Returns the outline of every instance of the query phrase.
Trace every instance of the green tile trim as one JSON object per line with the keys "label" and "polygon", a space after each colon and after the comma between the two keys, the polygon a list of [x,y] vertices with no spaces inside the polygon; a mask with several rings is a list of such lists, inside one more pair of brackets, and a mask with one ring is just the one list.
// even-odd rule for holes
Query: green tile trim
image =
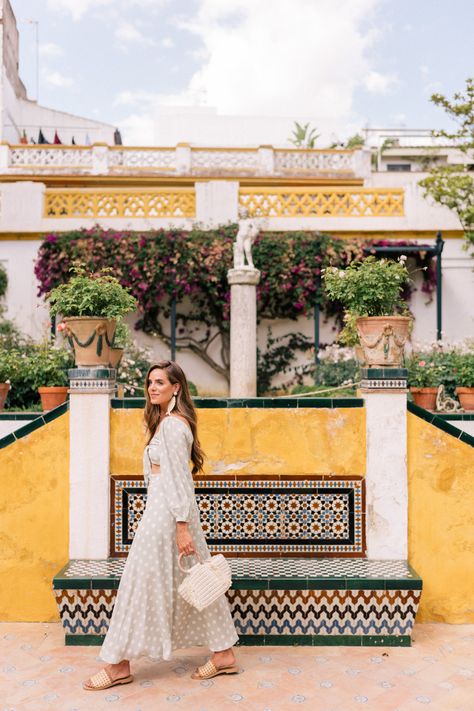
{"label": "green tile trim", "polygon": [[367,368],[361,368],[361,377],[364,379],[406,379],[408,375],[407,369],[403,368]]}
{"label": "green tile trim", "polygon": [[66,413],[69,408],[69,402],[68,401],[58,407],[39,415],[33,420],[25,425],[17,429],[12,433],[0,439],[0,449],[1,449],[26,436],[50,422]]}
{"label": "green tile trim", "polygon": [[[362,398],[280,398],[247,398],[243,399],[219,398],[201,398],[197,397],[193,399],[195,407],[200,409],[255,408],[277,409],[326,408],[331,409],[342,408],[364,408],[364,402]],[[112,409],[143,409],[145,405],[145,398],[111,398],[111,405]]]}
{"label": "green tile trim", "polygon": [[[320,647],[329,646],[377,646],[410,647],[412,642],[410,635],[375,635],[371,636],[347,635],[239,635],[238,646],[316,646]],[[65,634],[65,646],[101,646],[106,635]]]}
{"label": "green tile trim", "polygon": [[104,643],[105,635],[85,635],[65,634],[65,646],[100,646]]}
{"label": "green tile trim", "polygon": [[100,379],[115,380],[116,374],[116,369],[104,367],[81,367],[77,368],[68,369],[68,375],[70,379]]}
{"label": "green tile trim", "polygon": [[436,413],[436,416],[444,420],[455,420],[470,421],[474,421],[474,412],[466,412],[462,413]]}
{"label": "green tile trim", "polygon": [[316,646],[320,647],[329,646],[380,646],[403,647],[410,647],[412,642],[410,635],[308,635],[239,635],[239,646]]}
{"label": "green tile trim", "polygon": [[457,439],[458,439],[474,448],[474,436],[470,435],[462,430],[449,423],[439,416],[416,405],[408,400],[407,405],[408,411]]}
{"label": "green tile trim", "polygon": [[0,413],[0,421],[16,421],[27,420],[29,421],[37,418],[38,417],[42,416],[42,413],[37,411],[29,413],[27,412],[14,412],[4,411]]}

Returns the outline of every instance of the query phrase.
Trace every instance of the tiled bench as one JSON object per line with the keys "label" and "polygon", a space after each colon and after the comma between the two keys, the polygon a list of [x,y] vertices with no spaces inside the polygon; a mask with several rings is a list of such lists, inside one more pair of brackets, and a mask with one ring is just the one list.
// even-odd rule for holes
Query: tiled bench
{"label": "tiled bench", "polygon": [[[405,561],[369,561],[358,558],[241,558],[228,558],[233,571],[233,584],[228,594],[233,618],[240,636],[240,644],[255,645],[359,645],[410,646],[411,636],[422,588],[422,581]],[[63,625],[67,645],[100,645],[107,629],[125,559],[110,558],[102,561],[72,560],[54,577],[53,586]]]}

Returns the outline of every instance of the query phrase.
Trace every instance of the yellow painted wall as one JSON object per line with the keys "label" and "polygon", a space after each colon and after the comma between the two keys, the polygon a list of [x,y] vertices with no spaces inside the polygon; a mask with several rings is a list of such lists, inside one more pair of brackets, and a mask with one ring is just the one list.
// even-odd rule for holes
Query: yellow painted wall
{"label": "yellow painted wall", "polygon": [[60,619],[52,590],[52,578],[68,560],[69,482],[69,414],[68,412],[0,451],[1,495],[0,512],[0,621],[55,621]]}
{"label": "yellow painted wall", "polygon": [[[226,409],[198,409],[199,436],[206,456],[205,474],[262,474],[304,475],[309,474],[365,475],[365,410],[361,408],[333,409],[286,409],[230,408]],[[143,434],[143,415],[141,410],[112,410],[111,427],[111,473],[120,475],[142,473]]]}
{"label": "yellow painted wall", "polygon": [[474,623],[474,449],[408,412],[409,531],[409,561],[423,580],[423,591],[417,620],[427,622]]}

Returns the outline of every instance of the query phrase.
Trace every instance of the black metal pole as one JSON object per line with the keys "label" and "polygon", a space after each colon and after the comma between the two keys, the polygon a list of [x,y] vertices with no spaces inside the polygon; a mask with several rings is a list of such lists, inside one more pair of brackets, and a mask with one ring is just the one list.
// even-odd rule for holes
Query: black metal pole
{"label": "black metal pole", "polygon": [[436,238],[436,246],[437,250],[436,255],[436,291],[437,313],[437,340],[442,340],[442,253],[444,245],[441,231],[438,231]]}
{"label": "black metal pole", "polygon": [[174,361],[176,360],[176,300],[174,296],[171,303],[171,360]]}

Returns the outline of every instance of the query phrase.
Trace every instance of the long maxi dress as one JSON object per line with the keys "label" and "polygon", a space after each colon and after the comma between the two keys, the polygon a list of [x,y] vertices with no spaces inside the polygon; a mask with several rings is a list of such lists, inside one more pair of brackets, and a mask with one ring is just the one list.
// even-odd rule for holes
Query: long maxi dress
{"label": "long maxi dress", "polygon": [[[203,561],[210,556],[200,521],[189,464],[193,438],[190,428],[176,416],[171,415],[165,418],[144,452],[144,476],[147,487],[147,503],[143,517],[138,526],[124,567],[109,628],[99,655],[106,663],[117,663],[124,659],[132,660],[146,655],[153,660],[170,659],[173,650],[195,646],[206,646],[212,651],[220,651],[231,647],[239,640],[225,595],[199,613],[178,594],[178,587],[184,577],[178,566],[178,551],[176,543],[176,521],[187,521],[195,548]],[[152,475],[151,462],[160,464],[160,472]],[[195,558],[185,559],[184,566],[195,562]]]}

